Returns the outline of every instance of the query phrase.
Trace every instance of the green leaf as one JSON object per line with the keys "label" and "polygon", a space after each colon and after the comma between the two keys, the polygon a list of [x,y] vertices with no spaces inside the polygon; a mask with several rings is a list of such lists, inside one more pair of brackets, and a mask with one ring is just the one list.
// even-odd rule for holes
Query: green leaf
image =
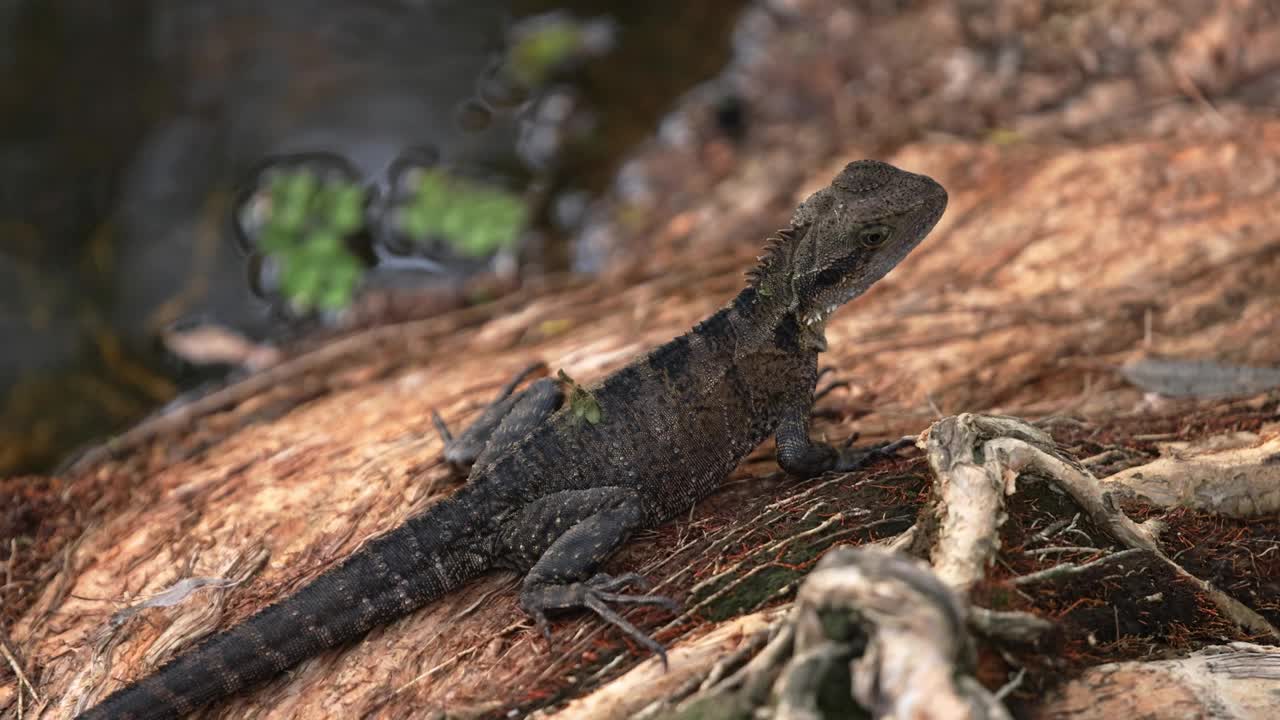
{"label": "green leaf", "polygon": [[320,308],[329,311],[337,311],[346,307],[350,304],[352,297],[352,287],[348,285],[344,285],[332,284],[322,292],[317,303]]}
{"label": "green leaf", "polygon": [[548,25],[535,31],[520,39],[509,51],[509,68],[515,79],[522,84],[529,87],[535,87],[541,84],[555,67],[569,58],[576,52],[581,43],[581,32],[572,22],[561,22]]}
{"label": "green leaf", "polygon": [[301,230],[306,220],[307,212],[305,204],[296,202],[286,201],[273,208],[270,222],[288,233],[295,233]]}
{"label": "green leaf", "polygon": [[318,180],[311,171],[303,170],[288,174],[282,188],[283,199],[288,203],[296,203],[304,206],[311,201],[319,186]]}
{"label": "green leaf", "polygon": [[467,218],[457,207],[446,210],[440,219],[440,229],[451,241],[456,243],[465,233],[468,225]]}
{"label": "green leaf", "polygon": [[274,254],[285,252],[294,245],[294,236],[276,223],[271,223],[265,227],[259,240],[259,246],[265,253]]}
{"label": "green leaf", "polygon": [[425,170],[421,172],[416,189],[416,193],[419,198],[423,200],[428,200],[433,197],[439,196],[445,192],[443,176],[440,170]]}
{"label": "green leaf", "polygon": [[459,255],[481,258],[491,255],[500,248],[514,246],[524,225],[527,209],[522,199],[515,195],[479,182],[450,176],[443,169],[422,170],[417,192],[400,212],[397,225],[414,240],[421,241],[429,237],[442,237]]}
{"label": "green leaf", "polygon": [[363,223],[363,211],[364,199],[362,191],[357,187],[352,186],[342,189],[336,196],[331,215],[331,224],[334,230],[344,235],[353,233],[360,228]]}
{"label": "green leaf", "polygon": [[342,239],[337,233],[330,230],[316,230],[310,234],[306,242],[305,251],[308,256],[322,260],[342,254],[345,249]]}
{"label": "green leaf", "polygon": [[299,263],[295,280],[295,294],[300,297],[311,297],[315,295],[322,285],[322,271],[313,264],[305,264]]}
{"label": "green leaf", "polygon": [[419,207],[410,206],[402,209],[398,213],[397,224],[400,230],[415,240],[423,240],[431,230],[429,219],[425,211]]}
{"label": "green leaf", "polygon": [[347,248],[346,239],[359,230],[364,222],[365,189],[342,179],[322,182],[308,169],[275,174],[270,180],[272,210],[259,240],[259,248],[280,266],[280,292],[296,310],[306,312],[317,307],[336,310],[349,305],[364,274],[364,266]]}
{"label": "green leaf", "polygon": [[288,299],[298,294],[300,286],[300,273],[297,263],[286,257],[281,258],[280,285],[282,292]]}

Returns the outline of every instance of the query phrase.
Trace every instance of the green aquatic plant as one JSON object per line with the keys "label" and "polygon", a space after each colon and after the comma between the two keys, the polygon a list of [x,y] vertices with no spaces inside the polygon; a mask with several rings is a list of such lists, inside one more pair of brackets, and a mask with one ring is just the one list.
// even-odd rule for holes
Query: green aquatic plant
{"label": "green aquatic plant", "polygon": [[315,172],[304,169],[277,172],[270,180],[267,190],[266,216],[258,240],[258,248],[279,266],[279,290],[294,309],[304,313],[315,309],[335,311],[349,306],[364,273],[363,263],[347,248],[347,239],[364,227],[365,189],[342,178],[319,178]]}
{"label": "green aquatic plant", "polygon": [[577,53],[582,41],[581,27],[571,22],[556,22],[547,24],[523,35],[511,47],[508,54],[510,71],[515,79],[527,87],[537,87],[543,84],[552,71]]}
{"label": "green aquatic plant", "polygon": [[415,171],[409,181],[410,197],[398,212],[398,228],[416,242],[422,242],[430,238],[440,238],[460,256],[472,258],[485,258],[502,249],[514,248],[527,220],[528,209],[520,197],[499,187],[452,175],[443,170],[434,168]]}
{"label": "green aquatic plant", "polygon": [[602,55],[614,46],[614,33],[613,22],[605,19],[579,20],[563,12],[556,11],[528,18],[517,24],[512,30],[505,61],[505,70],[510,78],[527,89],[535,89],[544,86],[558,70],[573,62],[584,58]]}

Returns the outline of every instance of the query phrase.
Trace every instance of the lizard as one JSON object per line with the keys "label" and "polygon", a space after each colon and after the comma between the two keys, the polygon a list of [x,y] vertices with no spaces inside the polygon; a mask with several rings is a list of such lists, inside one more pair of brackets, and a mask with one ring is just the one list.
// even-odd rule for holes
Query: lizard
{"label": "lizard", "polygon": [[198,645],[84,712],[80,720],[172,718],[243,690],[329,648],[352,642],[374,627],[404,616],[494,567],[523,572],[518,603],[549,642],[548,612],[587,608],[665,660],[665,649],[617,613],[619,604],[645,603],[674,606],[667,597],[643,594],[645,583],[637,574],[605,575],[596,569],[634,533],[686,514],[763,441],[774,435],[780,468],[798,477],[853,471],[902,445],[835,446],[810,440],[809,426],[828,317],[894,268],[934,227],[946,207],[947,193],[934,179],[866,159],[848,164],[831,182],[798,205],[787,228],[774,234],[738,296],[690,330],[589,385],[544,376],[516,392],[521,376],[512,381],[466,430],[454,436],[437,414],[432,417],[444,440],[444,460],[470,471],[465,483],[454,493],[365,545],[296,592]]}

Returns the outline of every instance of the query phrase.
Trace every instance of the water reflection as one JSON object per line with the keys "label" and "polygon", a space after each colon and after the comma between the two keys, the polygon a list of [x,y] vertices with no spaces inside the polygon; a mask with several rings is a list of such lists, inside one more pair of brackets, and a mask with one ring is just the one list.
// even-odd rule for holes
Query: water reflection
{"label": "water reflection", "polygon": [[[615,40],[615,30],[650,32],[649,48],[670,48],[680,36],[706,56],[705,25],[678,22],[683,15],[701,13],[726,34],[733,14],[709,13],[672,1],[644,7],[604,2],[572,2],[573,14],[553,13],[523,24],[520,19],[552,10],[550,3],[440,0],[292,0],[264,3],[245,0],[121,0],[109,4],[66,0],[0,0],[0,383],[5,402],[0,424],[0,472],[45,464],[54,454],[154,407],[200,374],[153,351],[174,329],[202,323],[232,331],[250,343],[277,337],[298,316],[281,297],[280,269],[234,233],[242,203],[270,165],[323,155],[334,160],[369,199],[364,225],[346,241],[370,285],[445,282],[493,267],[494,256],[459,251],[445,236],[406,238],[401,217],[436,230],[454,220],[427,221],[400,206],[407,169],[442,168],[465,183],[483,182],[537,208],[549,204],[538,194],[561,185],[567,167],[577,188],[598,184],[603,165],[597,141],[587,145],[598,169],[558,157],[574,133],[597,129],[598,118],[555,61],[556,52],[601,53]],[[596,83],[596,95],[630,98],[618,114],[644,127],[665,101],[705,73],[648,82],[643,99],[614,83]],[[467,241],[488,248],[502,228],[496,226]],[[512,67],[514,55],[536,63]],[[616,133],[633,143],[637,133]]]}

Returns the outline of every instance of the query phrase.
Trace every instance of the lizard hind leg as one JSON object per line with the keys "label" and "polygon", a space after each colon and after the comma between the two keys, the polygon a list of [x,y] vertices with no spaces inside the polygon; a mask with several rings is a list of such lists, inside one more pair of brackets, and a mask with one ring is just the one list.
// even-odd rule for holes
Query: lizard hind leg
{"label": "lizard hind leg", "polygon": [[516,393],[515,388],[528,377],[547,368],[543,362],[528,365],[509,381],[475,421],[455,436],[438,413],[433,411],[432,420],[444,443],[444,459],[454,467],[466,469],[511,445],[558,408],[563,403],[563,392],[556,382],[546,378],[536,381],[523,391]]}
{"label": "lizard hind leg", "polygon": [[523,582],[520,597],[521,608],[532,617],[541,633],[550,641],[547,612],[583,608],[589,609],[659,657],[666,666],[666,649],[618,614],[609,604],[655,604],[677,612],[678,604],[666,596],[618,592],[633,586],[643,588],[646,584],[642,577],[631,573],[615,576],[594,572],[597,566],[623,544],[631,532],[643,525],[644,515],[639,495],[631,488],[605,487],[559,492],[545,497],[528,508],[511,537],[521,539],[513,549],[517,557],[528,552],[525,542],[538,537],[554,537],[532,564]]}

